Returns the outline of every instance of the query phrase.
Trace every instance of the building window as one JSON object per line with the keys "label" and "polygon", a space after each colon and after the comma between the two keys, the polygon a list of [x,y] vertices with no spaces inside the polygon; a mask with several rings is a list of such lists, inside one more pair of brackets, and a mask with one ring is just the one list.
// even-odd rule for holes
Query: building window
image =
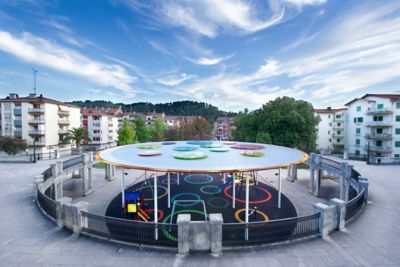
{"label": "building window", "polygon": [[361,110],[361,106],[357,106],[356,108],[357,112],[360,112]]}
{"label": "building window", "polygon": [[356,139],[356,145],[360,145],[360,139]]}
{"label": "building window", "polygon": [[396,158],[400,158],[400,154],[395,154],[394,157]]}
{"label": "building window", "polygon": [[330,134],[330,130],[328,130],[328,136]]}
{"label": "building window", "polygon": [[340,127],[342,125],[339,123],[337,123],[337,126]]}
{"label": "building window", "polygon": [[360,151],[359,150],[355,150],[355,154],[358,155],[360,155]]}
{"label": "building window", "polygon": [[381,147],[382,147],[382,141],[378,140],[376,142],[376,146]]}
{"label": "building window", "polygon": [[361,128],[356,128],[356,134],[360,134],[361,132]]}
{"label": "building window", "polygon": [[396,104],[396,108],[399,109],[400,109],[400,102],[397,102]]}
{"label": "building window", "polygon": [[384,108],[384,104],[378,104],[377,107],[377,109],[383,109]]}
{"label": "building window", "polygon": [[398,135],[400,135],[400,128],[396,128],[395,130],[395,134]]}
{"label": "building window", "polygon": [[332,118],[331,117],[331,115],[328,115],[328,119]]}
{"label": "building window", "polygon": [[337,134],[340,135],[341,133],[341,131],[337,131]]}
{"label": "building window", "polygon": [[400,141],[395,141],[395,147],[400,147]]}
{"label": "building window", "polygon": [[376,131],[377,134],[382,134],[383,133],[383,129],[381,128],[377,128]]}
{"label": "building window", "polygon": [[396,121],[399,122],[400,122],[400,115],[396,115]]}
{"label": "building window", "polygon": [[329,138],[329,142],[331,143],[331,138]]}
{"label": "building window", "polygon": [[337,142],[337,143],[341,143],[339,142],[341,141],[338,137]]}
{"label": "building window", "polygon": [[383,116],[374,116],[373,119],[375,121],[383,121]]}
{"label": "building window", "polygon": [[354,123],[358,122],[357,121],[357,118],[354,118]]}
{"label": "building window", "polygon": [[362,123],[363,121],[363,117],[358,117],[357,120],[357,122]]}
{"label": "building window", "polygon": [[329,126],[332,127],[332,123],[329,123]]}

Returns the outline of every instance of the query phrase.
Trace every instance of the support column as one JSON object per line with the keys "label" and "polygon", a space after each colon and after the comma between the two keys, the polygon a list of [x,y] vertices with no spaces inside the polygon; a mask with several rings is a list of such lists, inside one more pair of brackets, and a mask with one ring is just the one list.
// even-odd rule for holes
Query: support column
{"label": "support column", "polygon": [[320,172],[321,156],[317,155],[313,153],[310,153],[309,163],[310,165],[310,188],[309,192],[315,196],[319,196],[320,192],[320,184],[321,180]]}
{"label": "support column", "polygon": [[179,171],[177,174],[177,185],[179,185],[180,175]]}
{"label": "support column", "polygon": [[188,254],[190,250],[190,225],[191,215],[189,214],[178,214],[177,220],[178,232],[178,253],[181,254]]}
{"label": "support column", "polygon": [[343,231],[345,227],[345,213],[346,211],[345,206],[346,202],[342,200],[337,198],[334,198],[330,200],[331,205],[332,204],[335,205],[336,209],[336,213],[338,218],[337,224],[337,228],[339,231]]}
{"label": "support column", "polygon": [[123,169],[122,168],[121,184],[121,205],[124,210],[125,206],[125,193],[124,189],[125,181],[124,182],[125,178],[124,179],[125,175],[125,170]]}
{"label": "support column", "polygon": [[364,197],[366,203],[368,199],[368,191],[369,183],[367,178],[359,177],[359,181],[358,181],[360,186],[360,190],[365,190],[364,193]]}
{"label": "support column", "polygon": [[170,189],[170,173],[167,173],[167,184],[168,188],[167,186],[168,198],[168,207],[169,209],[171,204]]}
{"label": "support column", "polygon": [[35,195],[35,199],[37,202],[38,194],[38,190],[42,190],[44,181],[44,176],[42,175],[36,175],[33,182],[35,186],[35,190],[34,195]]}
{"label": "support column", "polygon": [[349,195],[351,179],[352,166],[351,166],[346,163],[341,163],[341,172],[342,174],[340,178],[340,199],[345,200],[343,201],[348,201],[349,197]]}
{"label": "support column", "polygon": [[216,214],[213,213],[209,215],[210,227],[210,232],[211,250],[211,254],[217,256],[221,254],[222,252],[222,230],[223,218],[221,213]]}
{"label": "support column", "polygon": [[281,208],[281,191],[282,187],[281,176],[281,170],[279,167],[278,174],[279,183],[278,186],[278,208]]}
{"label": "support column", "polygon": [[233,189],[232,194],[232,208],[235,208],[235,206],[236,200],[235,202],[236,196],[236,190],[235,185],[236,187],[236,181],[234,173],[232,173],[232,191]]}
{"label": "support column", "polygon": [[81,232],[84,225],[84,224],[81,213],[82,211],[87,212],[89,205],[89,203],[82,201],[80,201],[76,203],[71,205],[72,209],[72,223],[73,229],[72,229],[74,234],[79,235]]}
{"label": "support column", "polygon": [[158,240],[158,197],[157,178],[157,172],[155,173],[154,182],[154,214],[155,232],[155,240]]}
{"label": "support column", "polygon": [[297,165],[292,165],[288,167],[288,171],[287,180],[293,182],[296,180],[297,180]]}
{"label": "support column", "polygon": [[313,205],[315,213],[321,213],[319,222],[320,234],[322,238],[327,238],[329,234],[332,230],[336,228],[337,221],[336,212],[335,213],[336,207],[334,206],[329,206],[321,203],[317,203]]}
{"label": "support column", "polygon": [[52,172],[54,179],[55,196],[55,200],[57,200],[63,197],[63,181],[62,177],[63,171],[63,162],[61,161],[56,161],[56,165],[52,165]]}
{"label": "support column", "polygon": [[249,176],[247,176],[246,179],[246,192],[245,209],[245,221],[246,225],[245,232],[245,240],[248,240],[248,235],[249,235],[248,231],[248,227],[249,211]]}
{"label": "support column", "polygon": [[68,216],[64,216],[64,205],[71,205],[72,199],[68,197],[64,197],[59,199],[56,201],[56,215],[57,213],[56,222],[58,227],[62,228],[66,224],[66,220]]}

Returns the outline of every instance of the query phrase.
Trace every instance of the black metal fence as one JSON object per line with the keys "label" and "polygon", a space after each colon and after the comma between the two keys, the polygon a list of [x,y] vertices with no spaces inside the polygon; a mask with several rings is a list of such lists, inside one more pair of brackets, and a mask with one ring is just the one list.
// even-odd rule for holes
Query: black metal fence
{"label": "black metal fence", "polygon": [[[223,246],[233,246],[249,244],[265,244],[296,239],[315,235],[320,232],[319,223],[320,217],[320,213],[316,213],[308,216],[276,220],[265,222],[254,222],[246,224],[244,223],[226,223],[222,225],[223,235]],[[248,237],[246,241],[246,236]]]}
{"label": "black metal fence", "polygon": [[55,219],[57,218],[57,206],[56,202],[44,194],[39,191],[41,190],[37,190],[37,201],[39,205],[42,209],[45,212],[51,217]]}
{"label": "black metal fence", "polygon": [[33,161],[33,155],[25,154],[27,155],[0,155],[0,163],[32,163]]}
{"label": "black metal fence", "polygon": [[79,157],[76,157],[69,159],[65,161],[63,161],[63,170],[67,169],[75,165],[82,163],[82,156],[77,156]]}
{"label": "black metal fence", "polygon": [[345,210],[345,219],[346,221],[350,219],[352,217],[359,211],[364,207],[366,201],[365,196],[365,189],[363,189],[357,196],[346,203]]}
{"label": "black metal fence", "polygon": [[[176,224],[172,224],[148,222],[137,221],[117,218],[97,215],[85,212],[82,212],[82,230],[87,233],[105,238],[109,240],[120,241],[128,243],[139,244],[159,245],[172,246],[177,246],[178,229]],[[157,239],[155,238],[157,233]]]}

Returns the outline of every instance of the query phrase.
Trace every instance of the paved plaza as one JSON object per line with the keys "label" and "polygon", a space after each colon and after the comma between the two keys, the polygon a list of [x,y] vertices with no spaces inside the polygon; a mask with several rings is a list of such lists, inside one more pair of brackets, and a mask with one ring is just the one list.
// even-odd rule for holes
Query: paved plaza
{"label": "paved plaza", "polygon": [[[400,266],[400,215],[397,198],[400,191],[400,166],[370,166],[362,162],[350,161],[362,176],[369,178],[369,202],[362,214],[346,227],[344,232],[333,232],[328,239],[316,239],[279,246],[224,251],[220,257],[214,257],[206,253],[198,253],[187,256],[181,256],[170,250],[156,250],[143,247],[131,247],[105,242],[82,236],[78,237],[66,230],[59,229],[50,221],[41,214],[33,201],[33,176],[39,174],[48,167],[51,161],[41,161],[35,164],[0,164],[0,266],[43,266],[66,265],[95,266]],[[120,190],[118,179],[112,182],[104,182],[104,170],[95,170],[94,181],[95,193],[77,200],[84,200],[90,202],[90,212],[102,214],[109,202]],[[295,204],[299,214],[309,214],[312,210],[312,204],[316,201],[324,202],[313,197],[308,192],[306,179],[301,179],[294,184],[284,180],[283,190]],[[327,195],[336,195],[335,181],[329,180],[322,183]],[[73,188],[79,188],[79,180],[74,180],[65,185],[66,193],[75,194]],[[265,173],[268,182],[276,186],[276,179],[272,173]],[[299,173],[300,177],[306,177],[307,171],[302,169]],[[135,181],[127,179],[127,185]]]}

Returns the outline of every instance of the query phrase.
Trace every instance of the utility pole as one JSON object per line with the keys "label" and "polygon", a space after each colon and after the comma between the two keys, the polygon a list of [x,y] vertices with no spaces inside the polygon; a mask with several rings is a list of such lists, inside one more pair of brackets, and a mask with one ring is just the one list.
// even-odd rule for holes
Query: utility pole
{"label": "utility pole", "polygon": [[33,75],[34,81],[34,89],[33,87],[34,91],[35,96],[36,94],[36,76],[38,71],[36,69],[32,68]]}

